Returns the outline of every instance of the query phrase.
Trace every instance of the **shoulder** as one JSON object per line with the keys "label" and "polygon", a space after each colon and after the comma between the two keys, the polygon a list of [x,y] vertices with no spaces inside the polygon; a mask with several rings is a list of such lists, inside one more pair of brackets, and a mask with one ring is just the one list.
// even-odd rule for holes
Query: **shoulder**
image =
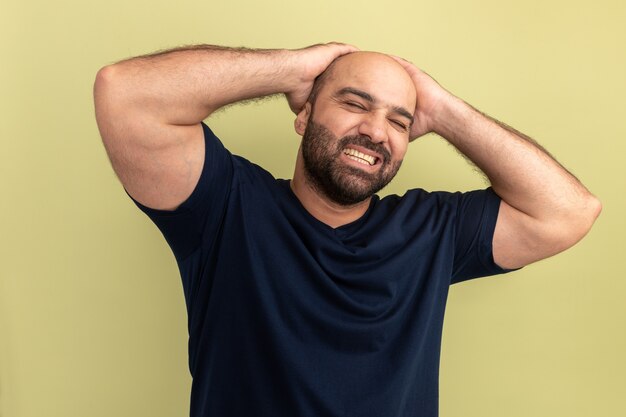
{"label": "shoulder", "polygon": [[244,157],[237,155],[233,155],[233,168],[236,174],[236,181],[242,184],[247,183],[252,183],[256,185],[265,184],[276,184],[276,179],[269,171]]}
{"label": "shoulder", "polygon": [[402,196],[394,194],[388,195],[381,199],[379,203],[382,207],[397,209],[416,210],[430,210],[456,206],[464,193],[460,192],[436,191],[429,191],[419,188],[407,190]]}
{"label": "shoulder", "polygon": [[409,190],[402,196],[393,194],[386,196],[377,202],[375,210],[379,216],[386,217],[390,220],[406,224],[417,223],[422,224],[426,222],[432,223],[451,222],[469,217],[478,218],[485,216],[496,217],[500,199],[491,189],[476,190],[464,192],[436,191],[429,191],[419,188]]}

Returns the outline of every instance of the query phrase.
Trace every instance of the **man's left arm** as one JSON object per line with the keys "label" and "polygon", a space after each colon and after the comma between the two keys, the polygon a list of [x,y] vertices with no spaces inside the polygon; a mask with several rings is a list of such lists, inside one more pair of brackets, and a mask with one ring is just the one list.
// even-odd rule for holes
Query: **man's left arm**
{"label": "man's left arm", "polygon": [[532,139],[508,126],[482,113],[444,89],[425,73],[406,61],[397,59],[410,74],[417,88],[417,104],[411,138],[415,138],[429,132],[437,133],[453,145],[488,176],[494,191],[502,198],[493,239],[493,259],[500,267],[509,269],[518,268],[556,254],[572,246],[585,236],[601,211],[601,203],[578,180]]}

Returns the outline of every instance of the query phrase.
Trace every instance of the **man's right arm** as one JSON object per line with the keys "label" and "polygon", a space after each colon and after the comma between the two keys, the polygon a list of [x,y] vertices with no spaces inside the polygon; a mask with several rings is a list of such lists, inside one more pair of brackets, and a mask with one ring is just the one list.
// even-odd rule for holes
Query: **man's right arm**
{"label": "man's right arm", "polygon": [[219,108],[239,101],[281,93],[286,94],[291,109],[296,112],[304,105],[315,78],[337,57],[355,50],[353,46],[331,43],[298,50],[259,50],[235,49],[204,45],[176,49],[126,60],[103,68],[98,72],[94,87],[94,97],[97,123],[106,149],[114,169],[128,193],[146,207],[172,211],[188,198],[196,185],[204,164],[204,140],[201,122]]}

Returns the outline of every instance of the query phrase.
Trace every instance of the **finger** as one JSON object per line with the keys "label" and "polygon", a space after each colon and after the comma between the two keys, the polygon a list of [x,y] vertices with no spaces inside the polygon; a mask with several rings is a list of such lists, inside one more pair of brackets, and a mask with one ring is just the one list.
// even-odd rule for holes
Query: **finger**
{"label": "finger", "polygon": [[337,42],[333,41],[326,44],[327,46],[338,47],[341,55],[347,54],[348,53],[355,52],[360,50],[359,48],[353,45],[345,43]]}
{"label": "finger", "polygon": [[399,56],[391,54],[389,54],[389,56],[396,60],[400,62],[406,62],[408,63],[409,61]]}
{"label": "finger", "polygon": [[355,50],[359,50],[359,48],[351,44],[345,43],[344,42],[330,41],[332,42],[328,42],[327,45],[336,45],[350,48]]}

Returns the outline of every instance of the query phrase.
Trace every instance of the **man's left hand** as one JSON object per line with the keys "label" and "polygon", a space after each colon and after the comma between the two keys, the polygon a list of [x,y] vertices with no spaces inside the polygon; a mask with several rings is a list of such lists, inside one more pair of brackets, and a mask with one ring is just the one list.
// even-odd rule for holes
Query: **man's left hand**
{"label": "man's left hand", "polygon": [[439,123],[438,116],[443,105],[455,98],[451,93],[446,90],[431,77],[426,73],[418,68],[410,62],[402,58],[391,55],[391,57],[401,64],[410,76],[415,85],[417,94],[416,107],[414,114],[414,121],[409,136],[410,140],[420,137],[428,133],[433,132],[439,133],[438,124]]}

